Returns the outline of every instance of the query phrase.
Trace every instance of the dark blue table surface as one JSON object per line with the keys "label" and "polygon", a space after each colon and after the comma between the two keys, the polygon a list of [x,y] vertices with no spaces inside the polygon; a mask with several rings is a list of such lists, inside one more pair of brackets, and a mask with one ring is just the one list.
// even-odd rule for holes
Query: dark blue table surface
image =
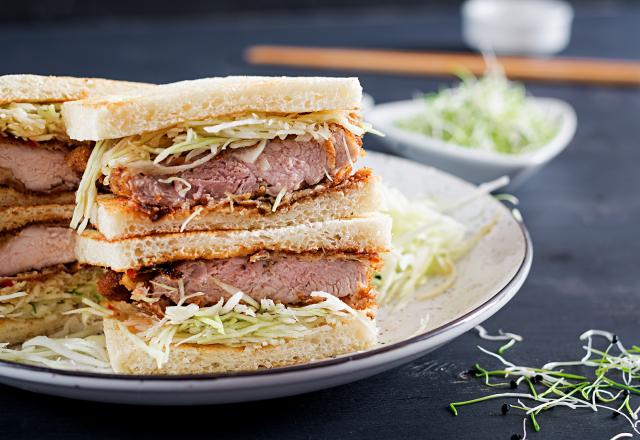
{"label": "dark blue table surface", "polygon": [[[500,328],[522,334],[526,342],[511,351],[512,358],[527,364],[541,364],[551,360],[574,358],[580,355],[579,334],[589,328],[609,329],[628,341],[640,344],[640,236],[637,226],[640,219],[640,94],[638,89],[539,84],[526,84],[534,95],[562,98],[575,106],[580,124],[570,148],[515,193],[521,199],[521,210],[533,237],[535,252],[532,273],[518,296],[485,324],[492,332]],[[521,429],[521,415],[500,416],[500,401],[465,408],[456,419],[447,411],[448,402],[470,398],[485,391],[477,381],[458,377],[481,357],[476,348],[479,338],[470,333],[422,359],[367,380],[306,395],[255,403],[189,408],[132,407],[74,401],[38,395],[0,385],[0,439],[33,438],[95,439],[110,438],[340,438],[507,439]],[[453,50],[462,49],[459,18],[453,13],[407,8],[315,13],[305,12],[287,15],[217,16],[158,21],[140,20],[40,25],[8,25],[0,29],[0,43],[3,50],[1,73],[67,74],[158,82],[227,74],[323,74],[314,71],[247,66],[240,55],[246,45],[270,43]],[[572,42],[565,55],[640,59],[640,4],[606,2],[577,8]],[[529,438],[606,439],[628,428],[622,418],[612,419],[609,414],[556,410],[541,417],[543,431]],[[448,80],[360,74],[363,87],[380,102],[408,98],[416,91],[433,90],[446,84]],[[383,151],[383,145],[373,137],[364,146]]]}

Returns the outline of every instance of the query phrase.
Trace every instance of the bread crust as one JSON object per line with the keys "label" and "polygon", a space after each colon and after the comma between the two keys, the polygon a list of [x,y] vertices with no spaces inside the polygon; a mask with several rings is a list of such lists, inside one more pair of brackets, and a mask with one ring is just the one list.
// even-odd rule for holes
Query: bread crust
{"label": "bread crust", "polygon": [[0,207],[0,232],[21,228],[29,224],[36,223],[68,222],[71,218],[74,208],[73,204],[49,204],[45,205],[22,206],[4,207]]}
{"label": "bread crust", "polygon": [[302,113],[329,110],[354,110],[360,107],[362,91],[358,78],[231,76],[216,78],[208,78],[167,84],[143,91],[66,103],[62,106],[62,114],[70,138],[78,140],[90,140],[115,139],[169,127],[191,120],[198,120],[245,112],[290,113]]}
{"label": "bread crust", "polygon": [[333,219],[284,227],[254,230],[210,231],[196,231],[180,233],[150,235],[119,240],[109,241],[96,231],[85,231],[76,241],[76,254],[80,263],[107,267],[120,272],[152,265],[182,260],[230,258],[236,256],[250,255],[261,250],[292,252],[296,253],[314,251],[337,251],[359,253],[376,253],[385,252],[391,245],[391,218],[381,214],[374,214],[363,217],[344,219]]}
{"label": "bread crust", "polygon": [[48,193],[38,193],[26,191],[22,191],[6,186],[0,186],[0,208],[23,206],[23,207],[41,205],[66,205],[75,203],[75,195],[73,191],[68,191]]}
{"label": "bread crust", "polygon": [[100,96],[116,93],[125,93],[138,89],[154,87],[150,84],[94,78],[85,78],[35,75],[27,74],[19,74],[17,75],[6,75],[0,76],[0,106],[14,102],[31,103],[49,103],[83,99],[91,97]]}

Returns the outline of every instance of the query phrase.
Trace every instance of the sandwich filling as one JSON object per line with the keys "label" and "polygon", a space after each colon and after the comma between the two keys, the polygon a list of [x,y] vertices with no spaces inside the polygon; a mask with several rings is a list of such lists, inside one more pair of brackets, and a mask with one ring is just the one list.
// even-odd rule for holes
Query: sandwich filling
{"label": "sandwich filling", "polygon": [[123,273],[109,272],[98,282],[98,291],[110,301],[110,316],[115,317],[121,329],[140,347],[156,360],[159,368],[168,360],[171,347],[177,344],[218,344],[230,346],[267,345],[280,344],[289,339],[308,335],[327,325],[332,326],[339,320],[358,319],[368,331],[375,332],[371,318],[375,309],[375,295],[371,288],[371,279],[379,264],[378,255],[334,254],[309,253],[305,255],[263,251],[252,255],[219,260],[198,260],[181,262]]}
{"label": "sandwich filling", "polygon": [[100,300],[96,288],[96,283],[102,274],[102,269],[71,264],[49,267],[44,270],[27,272],[11,277],[0,277],[0,319],[31,319],[52,317],[56,320],[61,313],[69,312],[76,309],[82,302],[83,298],[88,298],[94,301]]}
{"label": "sandwich filling", "polygon": [[10,187],[21,192],[48,193],[67,191],[74,191],[78,186],[90,152],[89,145],[72,142],[66,134],[59,111],[59,104],[45,104],[14,103],[0,107],[0,185]]}
{"label": "sandwich filling", "polygon": [[356,115],[347,111],[325,111],[302,114],[242,114],[201,121],[193,121],[167,129],[120,139],[100,141],[93,150],[79,188],[72,226],[81,230],[85,228],[93,211],[99,185],[108,191],[128,198],[134,207],[165,213],[198,205],[208,205],[225,199],[242,198],[271,197],[275,209],[285,194],[301,190],[325,181],[331,185],[339,183],[349,176],[354,162],[361,153],[361,136],[370,128],[361,122]]}
{"label": "sandwich filling", "polygon": [[8,186],[21,192],[50,193],[66,191],[74,191],[78,186],[90,150],[88,146],[70,146],[58,141],[50,141],[38,142],[13,138],[0,137],[0,185]]}
{"label": "sandwich filling", "polygon": [[66,133],[60,112],[61,108],[59,103],[44,104],[30,103],[11,103],[6,105],[0,105],[0,133],[22,139],[38,142],[54,140],[59,140],[66,141],[69,139]]}
{"label": "sandwich filling", "polygon": [[[348,171],[353,159],[360,155],[360,140],[337,126],[332,128],[331,137],[323,142],[312,139],[304,141],[291,137],[266,141],[262,147],[257,146],[236,150],[226,150],[213,159],[188,170],[178,172],[169,179],[161,175],[145,174],[134,169],[118,168],[111,173],[110,188],[113,193],[126,197],[143,206],[158,208],[187,209],[195,205],[207,205],[235,196],[254,198],[266,195],[275,198],[282,190],[291,192],[314,186],[326,178],[338,183],[348,176]],[[261,149],[257,158],[248,155],[255,154]]]}
{"label": "sandwich filling", "polygon": [[50,266],[74,262],[76,260],[74,250],[76,235],[75,231],[63,225],[51,224],[32,224],[16,231],[10,231],[0,235],[0,256],[3,263],[0,266],[0,276],[10,276],[30,270],[38,270]]}
{"label": "sandwich filling", "polygon": [[179,303],[182,288],[188,297],[184,303],[204,307],[216,304],[221,300],[225,301],[240,290],[256,302],[266,298],[285,305],[298,305],[316,302],[310,295],[313,291],[322,291],[344,300],[357,309],[368,309],[376,304],[370,285],[373,274],[379,263],[377,256],[370,255],[328,254],[317,253],[297,254],[261,251],[252,255],[216,260],[192,260],[145,268],[138,271],[130,269],[125,273],[108,272],[98,283],[99,292],[104,296],[111,299],[137,302],[140,307],[161,316],[167,306]]}
{"label": "sandwich filling", "polygon": [[226,301],[222,299],[214,305],[201,308],[194,304],[184,305],[183,300],[188,297],[181,288],[181,300],[177,305],[167,307],[165,315],[161,318],[154,319],[131,310],[130,306],[124,303],[117,303],[105,317],[116,318],[115,323],[121,332],[136,346],[153,358],[160,369],[169,360],[172,349],[176,346],[187,344],[228,346],[246,350],[272,345],[284,344],[289,340],[312,335],[324,329],[331,328],[347,321],[356,321],[370,337],[366,339],[375,340],[377,331],[373,322],[365,313],[356,310],[333,295],[319,291],[310,294],[318,302],[300,306],[286,306],[269,299],[263,299],[259,303],[239,290]]}

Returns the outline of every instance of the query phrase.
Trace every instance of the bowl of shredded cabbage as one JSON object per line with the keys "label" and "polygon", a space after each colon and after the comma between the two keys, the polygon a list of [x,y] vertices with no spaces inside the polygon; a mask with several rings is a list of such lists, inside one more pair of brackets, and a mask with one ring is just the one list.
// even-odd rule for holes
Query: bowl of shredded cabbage
{"label": "bowl of shredded cabbage", "polygon": [[394,153],[450,172],[475,183],[490,181],[504,175],[511,176],[512,187],[520,184],[565,149],[574,136],[577,122],[575,111],[568,103],[554,98],[539,98],[528,95],[523,85],[510,81],[499,72],[491,72],[479,79],[471,75],[463,75],[457,86],[426,94],[415,99],[377,105],[367,115],[367,119],[378,129],[386,134],[384,141]]}

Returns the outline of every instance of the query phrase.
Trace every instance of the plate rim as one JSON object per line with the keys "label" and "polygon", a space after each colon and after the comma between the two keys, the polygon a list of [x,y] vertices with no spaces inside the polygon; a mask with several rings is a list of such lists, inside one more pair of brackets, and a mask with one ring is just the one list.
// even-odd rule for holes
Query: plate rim
{"label": "plate rim", "polygon": [[[488,299],[473,309],[451,321],[445,323],[433,329],[398,342],[351,354],[334,358],[296,365],[249,371],[226,372],[198,374],[162,375],[138,375],[67,370],[21,363],[12,361],[0,360],[0,368],[5,368],[39,374],[55,375],[81,379],[93,379],[103,381],[152,382],[157,383],[199,381],[214,381],[232,378],[245,378],[271,376],[289,373],[321,369],[325,367],[340,365],[377,356],[383,354],[398,351],[420,342],[434,338],[443,333],[459,327],[468,321],[480,316],[501,300],[503,296],[511,291],[512,286],[517,284],[522,276],[527,276],[532,263],[533,247],[529,232],[521,216],[515,214],[504,201],[498,201],[499,205],[506,210],[518,227],[524,242],[524,252],[518,268],[504,286]],[[475,186],[465,180],[444,171],[435,169],[437,171],[462,182]],[[407,159],[391,155],[395,159],[404,160],[414,162]],[[384,153],[376,152],[381,155],[386,156]],[[426,168],[432,168],[419,163]]]}

